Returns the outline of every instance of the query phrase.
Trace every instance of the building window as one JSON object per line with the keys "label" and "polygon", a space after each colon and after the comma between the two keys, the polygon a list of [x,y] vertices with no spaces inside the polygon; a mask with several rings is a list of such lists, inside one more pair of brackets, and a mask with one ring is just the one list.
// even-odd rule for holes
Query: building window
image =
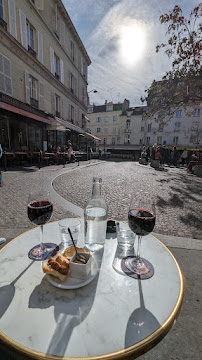
{"label": "building window", "polygon": [[106,106],[106,111],[112,111],[113,109],[113,105],[111,104]]}
{"label": "building window", "polygon": [[37,98],[38,100],[37,91],[38,81],[33,77],[29,75],[29,84],[30,100],[30,105],[34,107],[37,107],[38,109],[38,102]]}
{"label": "building window", "polygon": [[194,116],[199,116],[200,114],[200,108],[196,109],[194,111]]}
{"label": "building window", "polygon": [[130,124],[131,122],[132,121],[128,120],[126,122],[126,129],[130,130],[128,129],[130,129]]}
{"label": "building window", "polygon": [[117,121],[118,120],[118,116],[116,115],[113,116],[113,121]]}
{"label": "building window", "polygon": [[101,117],[97,117],[96,120],[96,122],[101,122],[102,118],[101,120]]}
{"label": "building window", "polygon": [[74,123],[74,106],[71,105],[71,122]]}
{"label": "building window", "polygon": [[75,59],[75,46],[72,40],[70,43],[71,53],[71,58],[73,62]]}
{"label": "building window", "polygon": [[144,127],[142,125],[141,130],[143,133],[144,131]]}
{"label": "building window", "polygon": [[180,131],[180,127],[181,123],[179,122],[175,122],[174,129],[174,131]]}
{"label": "building window", "polygon": [[146,140],[146,144],[149,145],[150,145],[150,137],[147,137]]}
{"label": "building window", "polygon": [[12,86],[11,69],[11,63],[10,59],[9,59],[2,54],[0,52],[0,92],[2,92],[11,96],[12,96]]}
{"label": "building window", "polygon": [[32,26],[27,22],[26,27],[27,25],[27,42],[28,46],[30,46],[33,50],[34,48],[34,30]]}
{"label": "building window", "polygon": [[139,142],[140,145],[142,145],[142,139],[140,139]]}
{"label": "building window", "polygon": [[89,107],[88,109],[88,113],[92,113],[93,111],[93,107]]}
{"label": "building window", "polygon": [[3,19],[3,0],[0,0],[0,18]]}
{"label": "building window", "polygon": [[105,122],[108,122],[109,121],[109,117],[107,115],[104,119]]}
{"label": "building window", "polygon": [[59,73],[60,75],[60,60],[58,56],[54,53],[54,63],[55,77],[59,80],[60,77]]}
{"label": "building window", "polygon": [[151,132],[151,124],[148,124],[148,126],[147,131],[150,132]]}
{"label": "building window", "polygon": [[174,137],[173,140],[173,145],[177,145],[178,143],[178,137]]}
{"label": "building window", "polygon": [[112,145],[115,145],[115,138],[112,138]]}
{"label": "building window", "polygon": [[102,130],[99,128],[97,128],[97,132],[100,132]]}
{"label": "building window", "polygon": [[162,144],[162,136],[157,136],[157,144],[160,145]]}
{"label": "building window", "polygon": [[55,94],[55,113],[56,117],[59,117],[60,119],[60,97],[59,96]]}
{"label": "building window", "polygon": [[161,132],[163,132],[164,128],[164,125],[161,123],[159,123],[158,131]]}
{"label": "building window", "polygon": [[181,117],[182,115],[182,110],[177,110],[176,113],[176,117]]}
{"label": "building window", "polygon": [[116,134],[116,127],[113,127],[113,134]]}

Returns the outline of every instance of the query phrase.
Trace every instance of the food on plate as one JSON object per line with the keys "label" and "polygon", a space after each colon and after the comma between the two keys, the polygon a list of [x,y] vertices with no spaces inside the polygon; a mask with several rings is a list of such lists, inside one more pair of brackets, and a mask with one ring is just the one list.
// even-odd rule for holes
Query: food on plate
{"label": "food on plate", "polygon": [[[71,246],[66,248],[63,253],[63,256],[70,260],[74,254],[75,252],[74,246],[73,245]],[[76,247],[78,252],[82,252],[87,253],[87,251],[85,249]]]}
{"label": "food on plate", "polygon": [[43,263],[42,269],[43,267],[43,272],[47,274],[50,274],[58,278],[59,278],[59,280],[63,282],[66,280],[69,270],[69,260],[58,251],[56,254],[56,258],[50,258],[47,263]]}

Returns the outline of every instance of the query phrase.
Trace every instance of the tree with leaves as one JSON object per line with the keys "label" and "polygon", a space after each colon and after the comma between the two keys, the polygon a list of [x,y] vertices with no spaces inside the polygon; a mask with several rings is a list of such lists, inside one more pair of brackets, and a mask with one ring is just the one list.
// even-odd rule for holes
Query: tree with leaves
{"label": "tree with leaves", "polygon": [[189,18],[184,18],[182,10],[177,4],[169,14],[160,15],[161,24],[168,23],[168,29],[166,34],[169,35],[168,42],[160,44],[156,46],[156,52],[158,53],[161,49],[165,49],[165,54],[172,59],[172,66],[171,70],[167,72],[161,81],[153,81],[153,82],[149,89],[145,90],[146,96],[141,98],[142,102],[147,102],[147,116],[153,117],[155,115],[156,119],[163,122],[164,117],[171,118],[177,109],[184,107],[189,114],[191,105],[201,102],[202,96],[202,70],[201,66],[202,54],[202,20],[202,2],[191,11]]}

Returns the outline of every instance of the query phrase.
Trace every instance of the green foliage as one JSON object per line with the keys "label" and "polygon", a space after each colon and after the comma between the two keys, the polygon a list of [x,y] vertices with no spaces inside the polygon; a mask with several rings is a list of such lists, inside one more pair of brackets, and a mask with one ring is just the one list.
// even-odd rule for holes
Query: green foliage
{"label": "green foliage", "polygon": [[201,3],[192,10],[188,19],[185,18],[180,7],[176,5],[172,11],[168,14],[161,15],[160,20],[161,24],[168,23],[168,29],[166,34],[169,35],[167,44],[162,43],[156,46],[156,52],[158,53],[161,49],[165,49],[165,54],[172,59],[172,70],[165,74],[160,82],[153,81],[149,89],[145,90],[146,96],[141,98],[141,102],[147,102],[148,108],[147,116],[153,116],[154,114],[160,119],[165,116],[172,117],[174,112],[178,109],[182,107],[186,108],[190,105],[201,101],[202,95],[202,70],[201,65],[202,41],[201,37],[202,31],[202,24],[201,20],[202,16],[202,3]]}

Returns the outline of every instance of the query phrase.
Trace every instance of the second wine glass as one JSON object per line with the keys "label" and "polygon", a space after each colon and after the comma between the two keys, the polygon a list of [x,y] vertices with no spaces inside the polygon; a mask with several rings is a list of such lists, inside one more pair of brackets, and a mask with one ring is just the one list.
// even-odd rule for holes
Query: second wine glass
{"label": "second wine glass", "polygon": [[40,227],[40,244],[36,246],[32,249],[31,250],[29,254],[29,257],[35,260],[43,260],[48,257],[47,256],[47,252],[49,252],[53,248],[55,244],[54,243],[51,247],[49,243],[44,245],[43,240],[43,227],[51,218],[53,210],[53,205],[49,197],[50,196],[48,192],[40,191],[38,192],[34,192],[30,193],[28,201],[27,210],[28,217],[32,224],[36,225]]}
{"label": "second wine glass", "polygon": [[131,200],[128,215],[128,223],[130,228],[138,237],[138,243],[137,254],[135,257],[131,257],[126,261],[126,265],[130,271],[138,275],[148,274],[150,271],[150,264],[147,259],[146,261],[140,257],[140,253],[141,243],[142,237],[152,232],[155,225],[156,216],[155,205],[154,201],[150,199],[149,193],[141,194],[139,199],[136,197],[132,197]]}

